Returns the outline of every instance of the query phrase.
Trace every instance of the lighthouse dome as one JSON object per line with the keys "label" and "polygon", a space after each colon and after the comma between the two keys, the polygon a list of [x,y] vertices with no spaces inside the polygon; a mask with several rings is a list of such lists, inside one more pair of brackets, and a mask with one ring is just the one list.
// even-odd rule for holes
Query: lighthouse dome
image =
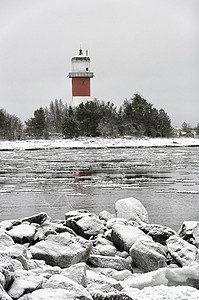
{"label": "lighthouse dome", "polygon": [[72,72],[90,72],[90,57],[88,56],[88,52],[87,50],[85,55],[80,47],[80,49],[78,55],[72,57],[71,61],[72,63]]}

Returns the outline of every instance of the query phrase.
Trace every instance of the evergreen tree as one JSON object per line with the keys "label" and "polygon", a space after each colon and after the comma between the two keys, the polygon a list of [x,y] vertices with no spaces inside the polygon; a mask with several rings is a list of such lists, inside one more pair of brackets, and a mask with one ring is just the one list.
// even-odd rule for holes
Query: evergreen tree
{"label": "evergreen tree", "polygon": [[66,116],[62,124],[62,132],[66,139],[67,138],[78,137],[80,134],[80,129],[79,122],[72,116]]}
{"label": "evergreen tree", "polygon": [[48,138],[48,134],[46,118],[44,110],[41,106],[40,108],[34,111],[34,117],[25,122],[26,126],[26,132],[27,132],[29,136],[37,138]]}

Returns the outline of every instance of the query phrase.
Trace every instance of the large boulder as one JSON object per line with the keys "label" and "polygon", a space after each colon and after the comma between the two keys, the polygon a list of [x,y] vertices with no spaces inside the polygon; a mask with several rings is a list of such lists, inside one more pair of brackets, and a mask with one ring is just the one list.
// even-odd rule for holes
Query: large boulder
{"label": "large boulder", "polygon": [[26,224],[22,224],[15,226],[10,230],[9,229],[8,233],[13,239],[15,243],[23,244],[26,243],[32,243],[34,238],[34,236],[36,232],[36,227],[32,225]]}
{"label": "large boulder", "polygon": [[179,232],[178,231],[179,236],[190,243],[195,245],[198,249],[199,247],[199,222],[195,221],[185,221],[181,226]]}
{"label": "large boulder", "polygon": [[168,227],[157,224],[146,224],[144,223],[138,227],[145,233],[152,237],[155,242],[158,242],[164,245],[166,244],[166,240],[172,235],[176,234],[176,232],[170,228]]}
{"label": "large boulder", "polygon": [[117,256],[105,256],[92,254],[89,256],[89,260],[88,260],[90,264],[96,267],[106,268],[110,268],[120,271],[118,270],[130,269],[130,264],[129,266],[128,260],[127,262],[124,258]]}
{"label": "large boulder", "polygon": [[167,266],[166,265],[166,253],[161,249],[163,248],[156,243],[155,243],[151,237],[149,236],[143,235],[145,236],[140,236],[130,249],[130,254],[132,258],[132,263],[137,267],[145,272],[147,272],[155,270],[159,268]]}
{"label": "large boulder", "polygon": [[86,261],[92,248],[91,242],[86,240],[83,238],[78,236],[74,236],[67,232],[65,233],[61,233],[57,235],[49,235],[46,240],[39,242],[33,246],[29,247],[34,259],[42,259],[48,264],[52,266],[58,266],[62,268],[65,268],[82,261]]}
{"label": "large boulder", "polygon": [[128,252],[132,246],[136,241],[139,237],[145,235],[138,227],[129,226],[121,224],[115,223],[117,224],[113,225],[112,230],[111,237],[112,235],[112,240],[117,249],[118,249],[121,251],[126,251]]}
{"label": "large boulder", "polygon": [[115,212],[117,217],[120,218],[124,218],[129,221],[130,220],[135,222],[139,224],[142,224],[143,222],[148,223],[148,214],[146,210],[140,201],[132,197],[129,198],[121,199],[115,202]]}
{"label": "large boulder", "polygon": [[178,265],[183,266],[189,266],[193,265],[198,264],[198,252],[197,248],[193,245],[184,240],[183,239],[176,235],[172,235],[166,242],[168,250],[174,260],[176,261]]}
{"label": "large boulder", "polygon": [[97,215],[89,213],[88,211],[76,210],[78,211],[72,211],[65,214],[66,226],[70,227],[77,234],[87,239],[88,239],[93,236],[95,236],[105,231],[105,228],[102,221],[97,217]]}

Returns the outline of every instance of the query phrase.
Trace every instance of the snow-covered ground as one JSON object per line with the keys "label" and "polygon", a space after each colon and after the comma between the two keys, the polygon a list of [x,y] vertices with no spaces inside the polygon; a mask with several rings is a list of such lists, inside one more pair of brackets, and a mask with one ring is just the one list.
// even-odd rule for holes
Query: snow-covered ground
{"label": "snow-covered ground", "polygon": [[42,149],[65,148],[109,148],[132,147],[170,147],[193,146],[199,146],[199,138],[141,138],[128,137],[124,138],[82,138],[68,139],[46,140],[33,140],[11,141],[0,141],[0,150],[21,150]]}

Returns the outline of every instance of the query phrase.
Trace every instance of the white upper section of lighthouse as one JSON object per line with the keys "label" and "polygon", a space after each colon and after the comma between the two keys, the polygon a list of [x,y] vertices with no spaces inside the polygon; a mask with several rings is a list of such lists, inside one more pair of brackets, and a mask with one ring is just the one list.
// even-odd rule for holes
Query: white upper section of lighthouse
{"label": "white upper section of lighthouse", "polygon": [[75,77],[88,77],[92,78],[94,76],[92,72],[90,72],[90,58],[88,55],[88,50],[84,56],[82,49],[81,48],[78,55],[72,57],[71,61],[72,63],[72,72],[68,74],[70,78]]}

